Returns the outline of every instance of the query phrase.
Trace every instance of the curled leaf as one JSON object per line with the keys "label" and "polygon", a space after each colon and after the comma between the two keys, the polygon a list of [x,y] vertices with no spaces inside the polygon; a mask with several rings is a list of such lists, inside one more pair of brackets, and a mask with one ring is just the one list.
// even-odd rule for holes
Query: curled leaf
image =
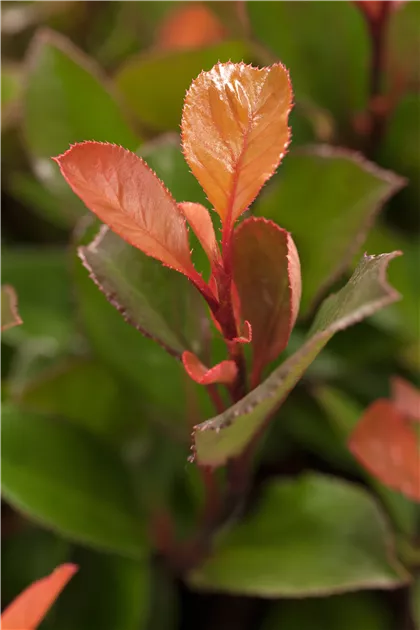
{"label": "curled leaf", "polygon": [[68,582],[77,571],[78,567],[73,564],[63,564],[55,569],[50,575],[33,583],[12,602],[1,615],[1,627],[5,630],[35,630],[41,622],[56,599]]}
{"label": "curled leaf", "polygon": [[201,244],[211,263],[218,262],[220,259],[220,253],[217,242],[212,221],[208,210],[202,205],[198,203],[188,202],[183,202],[178,204],[178,206],[188,222]]}
{"label": "curled leaf", "polygon": [[1,331],[20,325],[23,323],[18,311],[18,303],[16,291],[11,285],[3,285],[1,289]]}
{"label": "curled leaf", "polygon": [[210,71],[201,73],[191,86],[185,99],[182,121],[182,138],[185,157],[191,169],[203,188],[213,206],[226,224],[231,225],[235,220],[252,202],[264,184],[274,172],[284,155],[290,140],[288,117],[292,104],[292,93],[288,72],[280,63],[261,69],[229,62],[216,64]]}
{"label": "curled leaf", "polygon": [[211,368],[208,368],[202,364],[196,355],[188,351],[185,351],[182,356],[182,361],[185,369],[189,376],[196,382],[203,385],[208,385],[216,383],[232,384],[236,380],[237,374],[237,368],[235,362],[230,360],[225,360]]}
{"label": "curled leaf", "polygon": [[66,153],[54,159],[59,164],[62,174],[75,193],[80,197],[87,207],[114,231],[130,244],[165,264],[190,277],[197,275],[192,264],[185,220],[175,201],[162,183],[144,161],[133,153],[115,145],[93,142],[85,142],[71,147]]}
{"label": "curled leaf", "polygon": [[234,232],[233,243],[233,259],[234,279],[239,295],[242,316],[251,323],[252,332],[254,385],[258,384],[259,378],[265,365],[274,360],[286,347],[298,313],[301,294],[301,278],[299,257],[291,234],[274,223],[263,218],[252,217],[242,222]]}
{"label": "curled leaf", "polygon": [[225,30],[222,24],[206,4],[197,2],[192,2],[187,5],[177,6],[170,13],[160,26],[157,38],[157,43],[160,49],[169,50],[194,49],[220,41],[225,36]]}
{"label": "curled leaf", "polygon": [[299,380],[307,368],[335,333],[356,323],[380,309],[398,300],[401,296],[386,282],[386,269],[389,261],[400,254],[400,251],[376,256],[364,256],[345,287],[325,300],[318,313],[306,341],[300,349],[275,370],[266,380],[238,402],[223,413],[199,425],[194,428],[194,451],[200,465],[217,466],[224,465],[228,460],[241,454],[253,437],[266,426],[270,418]]}
{"label": "curled leaf", "polygon": [[352,435],[349,442],[349,447],[352,453],[365,468],[385,485],[402,493],[413,500],[420,501],[420,453],[415,432],[404,415],[391,400],[382,399],[374,402],[364,413]]}
{"label": "curled leaf", "polygon": [[408,418],[412,420],[420,421],[420,391],[410,384],[410,383],[399,377],[395,377],[391,379],[392,400],[397,408],[402,413]]}

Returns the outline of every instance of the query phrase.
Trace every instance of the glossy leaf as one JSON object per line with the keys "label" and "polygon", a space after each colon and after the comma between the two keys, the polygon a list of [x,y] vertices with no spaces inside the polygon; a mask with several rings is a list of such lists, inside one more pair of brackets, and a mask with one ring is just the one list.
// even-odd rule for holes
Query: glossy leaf
{"label": "glossy leaf", "polygon": [[24,136],[36,175],[62,200],[61,211],[70,217],[80,216],[83,211],[83,205],[70,193],[51,162],[50,158],[67,150],[70,144],[87,140],[108,141],[134,150],[140,145],[140,139],[131,129],[112,89],[93,60],[88,57],[63,36],[51,31],[41,30],[36,35],[27,53],[27,78],[23,100]]}
{"label": "glossy leaf", "polygon": [[173,6],[175,7],[165,18],[160,25],[157,37],[157,43],[160,49],[168,50],[193,49],[212,44],[224,39],[225,30],[215,14],[203,3],[195,2],[190,5]]}
{"label": "glossy leaf", "polygon": [[13,287],[9,285],[3,285],[1,288],[1,330],[3,331],[23,323],[18,310],[18,301],[16,293]]}
{"label": "glossy leaf", "polygon": [[202,333],[205,328],[206,317],[201,298],[197,291],[186,278],[160,264],[129,245],[105,226],[89,246],[79,248],[79,255],[91,278],[115,308],[119,311],[126,321],[145,335],[159,342],[169,353],[179,357],[185,349],[190,348],[199,353],[202,346]]}
{"label": "glossy leaf", "polygon": [[[179,128],[185,94],[192,81],[203,69],[208,70],[220,60],[230,60],[239,62],[248,56],[247,45],[241,41],[229,41],[201,49],[175,52],[165,52],[154,54],[143,54],[127,60],[119,70],[115,79],[117,84],[133,112],[143,122],[158,130],[174,130]],[[165,80],[157,81],[155,77],[165,77]]]}
{"label": "glossy leaf", "polygon": [[157,177],[141,159],[134,154],[116,145],[87,142],[74,146],[56,159],[64,177],[74,192],[79,196],[89,209],[122,238],[148,255],[189,276],[194,274],[188,242],[188,235],[184,219],[171,195]]}
{"label": "glossy leaf", "polygon": [[270,188],[256,203],[255,210],[257,214],[273,220],[292,234],[300,256],[303,278],[301,312],[306,315],[313,302],[349,267],[354,255],[358,253],[372,223],[385,202],[403,186],[404,180],[390,172],[381,169],[352,152],[325,146],[316,146],[308,149],[300,149],[289,156]]}
{"label": "glossy leaf", "polygon": [[19,596],[9,606],[1,615],[1,622],[3,630],[35,630],[65,586],[77,571],[77,567],[72,564],[64,564],[59,567],[50,575],[37,581],[31,585]]}
{"label": "glossy leaf", "polygon": [[391,379],[392,399],[398,410],[404,415],[411,420],[415,420],[420,421],[420,391],[411,384],[400,377],[395,377]]}
{"label": "glossy leaf", "polygon": [[191,584],[197,588],[234,594],[265,597],[303,597],[374,588],[393,588],[406,581],[408,576],[396,560],[386,522],[373,499],[360,487],[332,478],[315,474],[306,474],[298,479],[267,484],[254,512],[241,523],[220,534],[210,557],[190,577]]}
{"label": "glossy leaf", "polygon": [[211,263],[220,261],[220,253],[211,217],[208,210],[202,205],[198,203],[188,202],[181,202],[178,206],[197,237],[208,257]]}
{"label": "glossy leaf", "polygon": [[196,427],[194,431],[194,449],[198,462],[203,465],[220,466],[241,453],[251,439],[264,425],[268,418],[280,405],[311,363],[334,334],[357,322],[398,299],[399,295],[385,282],[386,266],[399,252],[375,256],[364,256],[346,286],[325,300],[319,311],[306,341],[301,348],[274,371],[264,382],[224,413]]}
{"label": "glossy leaf", "polygon": [[284,600],[274,605],[262,626],[261,630],[308,630],[353,630],[357,628],[365,630],[394,630],[392,616],[389,610],[384,606],[384,602],[378,593],[363,592],[332,596],[327,598],[315,598],[288,600]]}
{"label": "glossy leaf", "polygon": [[237,376],[237,367],[234,361],[226,360],[210,368],[208,368],[201,363],[197,356],[190,352],[184,352],[182,356],[182,361],[185,369],[189,376],[196,382],[202,385],[208,385],[218,383],[232,384],[235,380]]}
{"label": "glossy leaf", "polygon": [[149,572],[148,559],[134,560],[97,552],[83,548],[75,548],[72,556],[81,569],[58,601],[54,611],[53,626],[60,630],[94,630],[146,630],[149,610]]}
{"label": "glossy leaf", "polygon": [[125,467],[113,451],[81,429],[69,423],[12,408],[3,409],[1,430],[3,447],[2,470],[2,491],[5,498],[19,510],[70,538],[101,549],[105,549],[127,556],[139,557],[144,553],[145,541],[143,526],[136,509],[136,499],[131,486],[131,479]]}
{"label": "glossy leaf", "polygon": [[290,140],[288,117],[292,104],[292,93],[288,72],[280,63],[261,69],[251,67],[244,64],[219,63],[208,72],[202,72],[192,84],[186,95],[181,126],[183,146],[185,157],[192,171],[202,186],[209,200],[224,221],[229,225],[250,205],[264,184],[275,171],[285,153]]}
{"label": "glossy leaf", "polygon": [[406,418],[391,401],[383,399],[373,402],[363,415],[351,436],[349,443],[349,448],[358,461],[386,486],[399,491],[413,500],[420,501],[420,449],[417,442],[417,435]]}
{"label": "glossy leaf", "polygon": [[253,372],[258,381],[262,371],[266,364],[274,360],[286,347],[299,310],[301,291],[301,280],[299,256],[290,233],[284,230],[272,222],[265,219],[252,217],[243,221],[235,231],[233,238],[233,271],[235,284],[238,291],[242,317],[251,324],[253,352]]}

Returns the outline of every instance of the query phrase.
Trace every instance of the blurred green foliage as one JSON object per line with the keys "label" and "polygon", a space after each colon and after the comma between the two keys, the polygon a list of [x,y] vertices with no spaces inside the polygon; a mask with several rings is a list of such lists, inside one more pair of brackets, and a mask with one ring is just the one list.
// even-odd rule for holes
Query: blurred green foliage
{"label": "blurred green foliage", "polygon": [[[367,151],[369,131],[364,122],[369,103],[370,40],[364,16],[353,2],[208,2],[203,4],[221,24],[222,40],[185,48],[188,32],[179,29],[177,46],[168,47],[162,36],[164,22],[191,2],[8,2],[2,4],[2,281],[16,288],[23,325],[4,332],[2,339],[2,460],[3,500],[2,608],[26,586],[65,561],[75,561],[81,568],[41,626],[45,630],[152,630],[233,628],[254,630],[339,628],[387,630],[418,625],[420,511],[417,506],[381,486],[357,466],[346,447],[346,436],[364,408],[377,397],[389,395],[389,377],[397,373],[419,385],[419,231],[420,178],[419,41],[420,2],[405,2],[390,17],[388,64],[383,83],[392,96],[382,135],[368,155],[380,169],[391,169],[407,182],[384,208],[382,203],[404,183],[335,147]],[[333,340],[280,411],[259,454],[249,516],[220,535],[209,562],[182,581],[158,559],[150,544],[155,514],[170,506],[179,535],[189,535],[204,500],[198,472],[188,461],[191,427],[215,414],[204,390],[187,378],[178,361],[127,323],[93,283],[75,250],[90,243],[100,228],[62,179],[51,158],[81,140],[111,141],[137,152],[151,165],[178,201],[207,201],[183,159],[178,136],[183,97],[192,80],[203,70],[228,59],[264,65],[279,59],[289,68],[296,102],[291,118],[293,141],[283,164],[253,208],[293,232],[301,255],[304,293],[301,316],[286,353],[298,348],[311,322],[311,309],[328,287],[339,288],[361,254],[402,250],[405,255],[390,266],[390,281],[403,295],[403,300]],[[122,269],[114,269],[115,292],[127,290],[120,278],[128,278],[143,293],[129,296],[134,308],[147,302],[155,336],[164,329],[166,342],[187,323],[167,291],[165,272],[155,275],[161,292],[137,279],[156,270],[127,250]],[[207,275],[207,262],[194,241],[193,261]],[[217,357],[221,341],[215,336],[204,343]],[[275,597],[275,602],[245,599],[244,595]],[[224,595],[197,595],[195,588],[204,588]],[[164,324],[154,317],[154,306],[164,310]],[[380,589],[401,585],[391,598]],[[333,146],[308,150],[305,145],[327,143]],[[407,569],[418,578],[408,589]],[[297,602],[286,597],[320,595]]]}

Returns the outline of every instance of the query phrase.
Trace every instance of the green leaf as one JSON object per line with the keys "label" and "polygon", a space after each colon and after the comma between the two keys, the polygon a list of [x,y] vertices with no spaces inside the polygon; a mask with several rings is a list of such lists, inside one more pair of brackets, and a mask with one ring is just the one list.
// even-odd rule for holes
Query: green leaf
{"label": "green leaf", "polygon": [[74,216],[84,211],[84,207],[69,190],[50,158],[66,151],[70,144],[87,140],[104,141],[119,144],[129,149],[135,150],[141,142],[128,126],[117,99],[95,63],[65,38],[51,31],[43,30],[37,34],[28,52],[28,62],[27,82],[24,97],[24,136],[36,173],[40,180],[59,196],[63,203],[62,211]]}
{"label": "green leaf", "polygon": [[164,267],[161,263],[128,244],[108,228],[104,226],[93,242],[86,247],[79,248],[79,255],[91,278],[105,295],[110,303],[119,311],[126,321],[146,336],[156,341],[171,354],[180,357],[185,350],[189,349],[198,354],[201,352],[203,327],[207,321],[202,298],[186,277],[171,269]]}
{"label": "green leaf", "polygon": [[74,327],[71,318],[71,300],[68,271],[65,251],[57,248],[29,248],[3,249],[2,254],[2,281],[12,285],[16,290],[19,296],[19,310],[25,325],[11,331],[7,335],[7,341],[19,343],[23,340],[35,339],[42,340],[49,351],[54,351],[69,345],[73,332]]}
{"label": "green leaf", "polygon": [[[330,387],[322,386],[315,389],[314,393],[317,400],[323,409],[332,429],[335,433],[341,447],[348,449],[347,444],[351,434],[362,416],[364,410],[358,403],[342,392]],[[356,470],[378,494],[398,531],[410,538],[415,535],[418,512],[416,505],[402,494],[392,490],[383,484],[354,460]]]}
{"label": "green leaf", "polygon": [[[405,80],[410,88],[415,92],[420,80],[420,70],[417,58],[420,45],[420,33],[417,27],[420,19],[420,5],[416,2],[401,2],[393,13],[389,23],[388,46],[389,53],[388,62],[389,68],[388,73],[389,77]],[[395,83],[391,85],[391,89],[395,88]]]}
{"label": "green leaf", "polygon": [[318,598],[299,600],[288,600],[280,602],[274,606],[267,619],[260,630],[312,630],[394,630],[392,616],[386,606],[384,600],[379,597],[377,593],[360,592],[334,596],[327,598]]}
{"label": "green leaf", "polygon": [[122,409],[118,398],[120,393],[118,384],[106,368],[99,363],[89,360],[68,360],[55,365],[53,369],[43,371],[33,380],[25,384],[16,399],[19,406],[31,411],[65,418],[98,435],[110,438],[115,438],[115,434],[123,429],[126,419],[121,418],[118,409]]}
{"label": "green leaf", "polygon": [[201,589],[264,597],[298,597],[320,595],[372,588],[394,588],[405,582],[409,577],[397,563],[390,544],[390,535],[385,522],[373,499],[362,489],[352,484],[317,474],[307,474],[296,480],[272,482],[265,487],[256,511],[240,524],[221,534],[209,559],[190,576],[191,585]]}
{"label": "green leaf", "polygon": [[[332,112],[342,125],[346,125],[350,114],[363,108],[366,102],[366,61],[369,57],[369,44],[368,35],[364,22],[353,3],[295,2],[290,1],[268,2],[246,2],[252,32],[289,69],[296,101],[314,103]],[[339,36],[332,38],[320,36],[325,32],[326,24],[333,24],[336,32]]]}
{"label": "green leaf", "polygon": [[141,55],[128,60],[119,70],[116,77],[117,84],[131,108],[140,120],[158,130],[170,130],[178,128],[181,118],[182,108],[186,90],[201,71],[208,70],[219,61],[228,61],[238,62],[247,56],[247,47],[242,41],[230,41],[215,45],[211,47],[185,51]]}
{"label": "green leaf", "polygon": [[19,510],[70,538],[101,549],[106,549],[125,556],[139,557],[143,555],[145,546],[144,528],[136,506],[136,498],[132,490],[130,476],[119,458],[107,447],[88,433],[65,421],[61,421],[9,407],[3,410],[2,419],[2,490],[6,499]]}
{"label": "green leaf", "polygon": [[17,296],[14,288],[10,285],[3,285],[1,288],[1,330],[3,331],[21,324],[23,323],[19,315],[17,301]]}
{"label": "green leaf", "polygon": [[327,289],[349,266],[354,255],[360,248],[375,217],[389,197],[402,187],[404,181],[392,173],[382,170],[352,152],[323,146],[315,146],[307,149],[300,149],[288,156],[272,184],[256,203],[255,210],[257,214],[273,220],[292,234],[298,250],[302,269],[302,296],[300,314],[306,314],[318,295]]}
{"label": "green leaf", "polygon": [[193,436],[195,454],[200,465],[221,466],[231,458],[239,455],[257,432],[281,403],[322,349],[335,333],[359,321],[398,299],[399,295],[386,282],[385,276],[388,262],[400,252],[375,256],[364,256],[346,286],[325,300],[317,315],[304,345],[281,365],[258,387],[222,414],[195,427]]}
{"label": "green leaf", "polygon": [[36,527],[24,525],[23,529],[17,530],[3,539],[1,564],[3,580],[2,589],[2,604],[3,608],[33,582],[49,574],[59,565],[69,560],[69,543],[51,533]]}
{"label": "green leaf", "polygon": [[77,548],[72,556],[72,562],[76,563],[80,568],[68,588],[63,592],[49,617],[54,624],[54,628],[61,630],[96,630],[143,630],[146,626],[149,610],[149,568],[146,560],[136,561],[107,554],[94,552],[86,549]]}
{"label": "green leaf", "polygon": [[8,125],[16,121],[19,115],[20,111],[19,103],[22,91],[22,69],[19,65],[7,63],[2,65],[1,70],[1,95],[2,117],[1,121],[2,131]]}

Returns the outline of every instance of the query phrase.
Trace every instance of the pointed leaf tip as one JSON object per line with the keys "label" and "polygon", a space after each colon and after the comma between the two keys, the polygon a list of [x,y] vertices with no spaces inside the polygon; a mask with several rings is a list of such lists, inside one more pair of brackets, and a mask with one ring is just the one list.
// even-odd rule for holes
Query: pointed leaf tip
{"label": "pointed leaf tip", "polygon": [[22,592],[6,609],[1,616],[1,627],[5,630],[35,630],[41,622],[57,598],[68,582],[78,570],[77,566],[73,564],[63,564],[55,569],[50,575],[35,582]]}
{"label": "pointed leaf tip", "polygon": [[217,383],[232,384],[235,380],[237,376],[237,368],[235,362],[230,360],[225,360],[211,368],[204,366],[195,354],[187,351],[182,354],[182,361],[185,369],[189,376],[196,382],[203,385],[208,385]]}
{"label": "pointed leaf tip", "polygon": [[374,402],[365,412],[355,429],[349,441],[350,450],[359,462],[374,476],[387,486],[402,493],[411,499],[420,502],[420,451],[418,446],[416,433],[410,425],[407,418],[392,401],[383,399]]}
{"label": "pointed leaf tip", "polygon": [[242,222],[235,231],[233,240],[234,280],[239,294],[242,316],[251,323],[252,333],[254,386],[258,383],[261,372],[265,365],[274,360],[286,347],[298,313],[301,294],[301,278],[299,256],[291,234],[273,222],[262,218],[251,217]]}
{"label": "pointed leaf tip", "polygon": [[86,206],[123,239],[146,254],[190,277],[198,275],[194,270],[191,259],[185,220],[176,203],[163,184],[141,158],[120,146],[96,142],[87,142],[74,145],[65,153],[53,159],[59,164],[62,174],[74,192],[79,196]]}
{"label": "pointed leaf tip", "polygon": [[8,329],[22,324],[23,322],[18,311],[18,298],[15,289],[9,285],[3,285],[1,288],[1,331],[4,331]]}
{"label": "pointed leaf tip", "polygon": [[288,73],[284,66],[279,63],[260,69],[241,63],[237,64],[229,62],[216,64],[210,71],[201,73],[191,86],[185,99],[182,121],[182,138],[185,157],[192,171],[202,186],[214,208],[226,223],[231,224],[252,202],[264,184],[272,175],[286,152],[290,139],[288,116],[292,106],[292,91]]}

